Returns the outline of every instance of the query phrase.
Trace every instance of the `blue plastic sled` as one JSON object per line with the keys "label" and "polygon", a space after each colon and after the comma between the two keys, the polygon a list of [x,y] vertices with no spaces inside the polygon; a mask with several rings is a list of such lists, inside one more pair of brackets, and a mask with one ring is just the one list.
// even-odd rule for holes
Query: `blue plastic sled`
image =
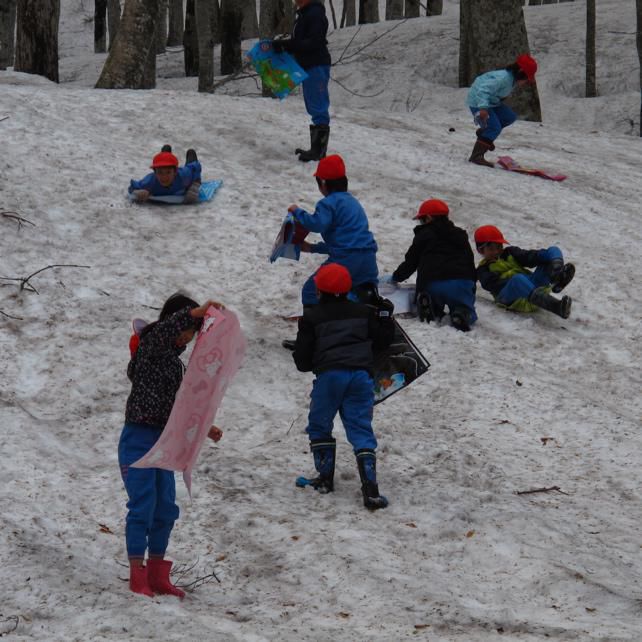
{"label": "blue plastic sled", "polygon": [[276,97],[284,100],[308,75],[296,62],[292,56],[285,52],[275,54],[271,40],[261,40],[245,55],[261,78],[265,86],[269,88]]}
{"label": "blue plastic sled", "polygon": [[[223,183],[223,180],[214,180],[201,183],[199,194],[199,202],[206,202],[212,200],[214,196]],[[184,199],[184,195],[169,195],[165,196],[151,196],[148,198],[148,202],[171,204],[183,204]],[[128,199],[131,201],[135,201],[135,197],[132,193],[128,193]]]}
{"label": "blue plastic sled", "polygon": [[292,215],[288,213],[283,222],[273,245],[270,257],[270,262],[273,263],[279,258],[283,258],[298,261],[300,257],[300,245],[307,235],[309,231],[295,221]]}

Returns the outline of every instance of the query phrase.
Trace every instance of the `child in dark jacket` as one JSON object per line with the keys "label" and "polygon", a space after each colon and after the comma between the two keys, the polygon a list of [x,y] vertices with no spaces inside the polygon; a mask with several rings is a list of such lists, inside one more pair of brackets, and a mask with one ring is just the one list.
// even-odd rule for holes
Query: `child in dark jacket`
{"label": "child in dark jacket", "polygon": [[296,485],[311,485],[321,493],[333,492],[336,441],[332,436],[333,423],[336,413],[340,414],[348,440],[352,446],[356,457],[361,483],[364,505],[371,510],[387,507],[387,499],[379,493],[376,474],[376,452],[377,442],[371,425],[374,400],[373,351],[388,347],[394,336],[394,323],[390,314],[368,305],[349,301],[347,295],[352,285],[349,271],[340,264],[326,264],[314,276],[320,299],[319,305],[306,309],[300,321],[293,358],[298,369],[303,372],[312,371],[316,376],[313,385],[307,431],[318,477],[312,481],[300,477]]}
{"label": "child in dark jacket", "polygon": [[475,308],[475,270],[474,257],[465,230],[455,226],[449,218],[449,209],[447,204],[439,199],[429,199],[421,204],[418,212],[414,218],[421,223],[414,228],[415,237],[402,262],[390,278],[393,283],[404,281],[417,271],[416,291],[418,312],[421,320],[429,321],[442,318],[447,304],[453,327],[466,332],[477,319]]}
{"label": "child in dark jacket", "polygon": [[154,156],[151,167],[154,171],[139,181],[131,180],[128,192],[133,194],[137,202],[144,202],[151,196],[184,195],[184,203],[189,204],[198,202],[199,193],[201,185],[201,165],[197,158],[196,152],[191,148],[187,153],[185,166],[179,168],[179,162],[176,156],[172,153],[170,145],[165,145],[160,153]]}
{"label": "child in dark jacket", "polygon": [[[477,277],[484,289],[492,293],[496,302],[512,310],[523,312],[531,312],[541,307],[565,319],[570,316],[572,300],[569,296],[564,296],[560,299],[551,296],[550,292],[559,293],[572,281],[576,268],[570,263],[565,264],[561,250],[557,246],[536,250],[525,250],[515,246],[503,247],[507,243],[498,227],[486,225],[475,230],[475,240],[478,252],[484,257],[477,269]],[[526,268],[536,268],[533,273]]]}
{"label": "child in dark jacket", "polygon": [[[172,563],[164,559],[171,531],[179,513],[175,500],[174,472],[156,468],[132,468],[131,465],[145,455],[158,440],[167,422],[184,373],[184,367],[180,355],[202,325],[204,317],[210,305],[220,309],[222,304],[210,300],[201,306],[179,292],[166,301],[157,321],[146,326],[141,332],[140,341],[126,371],[133,385],[126,405],[125,422],[119,442],[118,455],[122,478],[129,498],[126,525],[126,542],[130,568],[130,588],[134,592],[150,596],[157,594],[169,594],[184,598],[184,593],[170,582],[169,575]],[[222,436],[221,431],[213,425],[208,436],[217,442]],[[149,555],[147,566],[143,566],[146,550]]]}

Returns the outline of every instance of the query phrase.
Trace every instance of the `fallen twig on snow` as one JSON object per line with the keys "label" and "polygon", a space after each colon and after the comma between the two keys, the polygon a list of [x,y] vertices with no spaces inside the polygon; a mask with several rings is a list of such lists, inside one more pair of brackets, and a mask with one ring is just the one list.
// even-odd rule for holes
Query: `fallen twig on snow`
{"label": "fallen twig on snow", "polygon": [[374,94],[370,95],[361,94],[352,90],[347,87],[342,83],[335,78],[331,77],[331,80],[335,82],[346,91],[353,95],[358,96],[356,97],[371,98],[376,97],[382,94],[385,90],[385,88],[378,92]]}
{"label": "fallen twig on snow", "polygon": [[220,580],[217,576],[213,570],[211,573],[198,578],[191,582],[186,584],[178,585],[181,588],[185,590],[192,591],[201,586],[205,584],[209,583],[214,579],[220,584]]}
{"label": "fallen twig on snow", "polygon": [[49,265],[34,272],[26,277],[0,277],[1,280],[10,281],[16,281],[20,282],[20,292],[26,289],[39,294],[36,288],[29,282],[31,278],[44,271],[53,268],[64,267],[85,268],[89,269],[91,266],[71,264],[55,264],[53,265]]}
{"label": "fallen twig on snow", "polygon": [[19,616],[15,615],[11,615],[4,619],[5,620],[0,620],[0,626],[6,624],[10,627],[13,622],[13,627],[6,630],[0,630],[0,637],[11,633],[16,630],[19,624]]}
{"label": "fallen twig on snow", "polygon": [[11,219],[16,220],[18,224],[18,229],[19,231],[25,222],[33,226],[36,224],[21,216],[17,212],[11,211],[1,211],[0,213],[3,217]]}
{"label": "fallen twig on snow", "polygon": [[529,494],[550,492],[554,491],[566,495],[570,494],[561,490],[559,486],[553,486],[549,487],[536,488],[530,490],[522,491],[515,491],[515,495],[524,495]]}
{"label": "fallen twig on snow", "polygon": [[1,310],[0,309],[0,314],[8,318],[16,320],[25,320],[21,317],[17,317],[9,314]]}
{"label": "fallen twig on snow", "polygon": [[0,122],[4,121],[5,120],[10,118],[10,116],[6,116],[1,118],[0,117]]}

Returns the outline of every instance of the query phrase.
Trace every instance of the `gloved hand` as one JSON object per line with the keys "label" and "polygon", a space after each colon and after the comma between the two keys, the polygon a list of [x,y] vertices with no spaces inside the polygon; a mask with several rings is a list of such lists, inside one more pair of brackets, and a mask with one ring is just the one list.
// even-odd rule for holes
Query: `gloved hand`
{"label": "gloved hand", "polygon": [[384,284],[388,284],[397,285],[397,282],[394,280],[392,275],[385,275],[379,278],[380,283]]}
{"label": "gloved hand", "polygon": [[149,191],[142,189],[138,189],[140,190],[133,190],[133,194],[135,198],[136,202],[144,202],[148,199],[150,195]]}
{"label": "gloved hand", "polygon": [[184,203],[189,204],[193,204],[198,202],[201,183],[195,180],[188,188],[184,197]]}
{"label": "gloved hand", "polygon": [[278,54],[282,53],[288,49],[289,40],[272,40],[272,45],[274,52]]}
{"label": "gloved hand", "polygon": [[486,128],[489,115],[487,110],[482,109],[475,115],[474,120],[475,124],[481,129],[485,129]]}
{"label": "gloved hand", "polygon": [[556,281],[562,273],[564,266],[564,262],[562,258],[556,258],[551,260],[547,268],[548,274],[552,281]]}

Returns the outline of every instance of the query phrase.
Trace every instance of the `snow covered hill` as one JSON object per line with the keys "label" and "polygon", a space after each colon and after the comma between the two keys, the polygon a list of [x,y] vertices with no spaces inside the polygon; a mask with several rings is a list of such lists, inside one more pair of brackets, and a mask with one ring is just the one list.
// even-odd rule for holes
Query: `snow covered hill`
{"label": "snow covered hill", "polygon": [[[629,121],[639,113],[633,3],[599,2],[598,84],[603,96],[582,100],[583,1],[526,9],[531,48],[538,61],[544,124],[518,122],[501,137],[497,149],[522,161],[569,174],[560,184],[468,164],[474,128],[456,83],[457,3],[447,2],[444,17],[407,21],[333,73],[351,91],[379,96],[362,99],[332,84],[333,118],[330,149],[345,156],[352,192],[363,202],[379,245],[380,271],[392,272],[412,238],[412,216],[421,200],[436,196],[450,203],[453,220],[471,233],[481,224],[498,224],[510,242],[527,248],[558,244],[579,271],[569,290],[575,305],[567,322],[549,315],[517,316],[496,308],[485,292],[478,293],[479,322],[470,334],[409,319],[401,323],[433,364],[428,374],[375,410],[381,488],[392,504],[373,515],[361,506],[357,470],[338,419],[337,492],[326,497],[295,488],[294,478],[312,469],[305,431],[311,376],[299,374],[279,342],[296,330],[279,316],[297,309],[301,285],[320,259],[268,264],[267,255],[285,210],[292,201],[311,208],[319,197],[310,166],[296,162],[292,149],[307,140],[307,120],[300,95],[281,102],[241,95],[256,89],[229,84],[225,94],[199,95],[195,79],[179,79],[180,51],[165,54],[158,89],[151,92],[91,90],[104,57],[91,54],[91,29],[73,1],[63,14],[61,85],[14,72],[0,72],[0,176],[0,211],[16,211],[36,225],[19,228],[14,220],[0,216],[0,276],[21,278],[51,264],[90,266],[49,269],[30,280],[38,292],[20,291],[16,281],[3,281],[0,310],[21,320],[2,317],[0,558],[4,569],[0,591],[0,632],[15,640],[428,640],[432,641],[641,640],[641,329],[640,139]],[[181,515],[170,544],[170,555],[184,571],[184,584],[215,572],[218,578],[195,589],[182,604],[172,598],[146,599],[129,593],[123,535],[126,496],[119,477],[116,449],[129,387],[125,373],[131,317],[148,317],[177,288],[223,301],[238,314],[249,343],[248,355],[216,418],[226,435],[201,453],[191,504],[179,480]],[[194,145],[209,177],[225,180],[213,203],[191,207],[133,207],[123,197],[129,178],[144,175],[152,155],[167,141],[181,154]],[[332,52],[338,60],[355,30],[331,35]],[[361,29],[353,48],[391,27],[382,23]],[[564,491],[519,495],[515,492],[554,486]]]}

